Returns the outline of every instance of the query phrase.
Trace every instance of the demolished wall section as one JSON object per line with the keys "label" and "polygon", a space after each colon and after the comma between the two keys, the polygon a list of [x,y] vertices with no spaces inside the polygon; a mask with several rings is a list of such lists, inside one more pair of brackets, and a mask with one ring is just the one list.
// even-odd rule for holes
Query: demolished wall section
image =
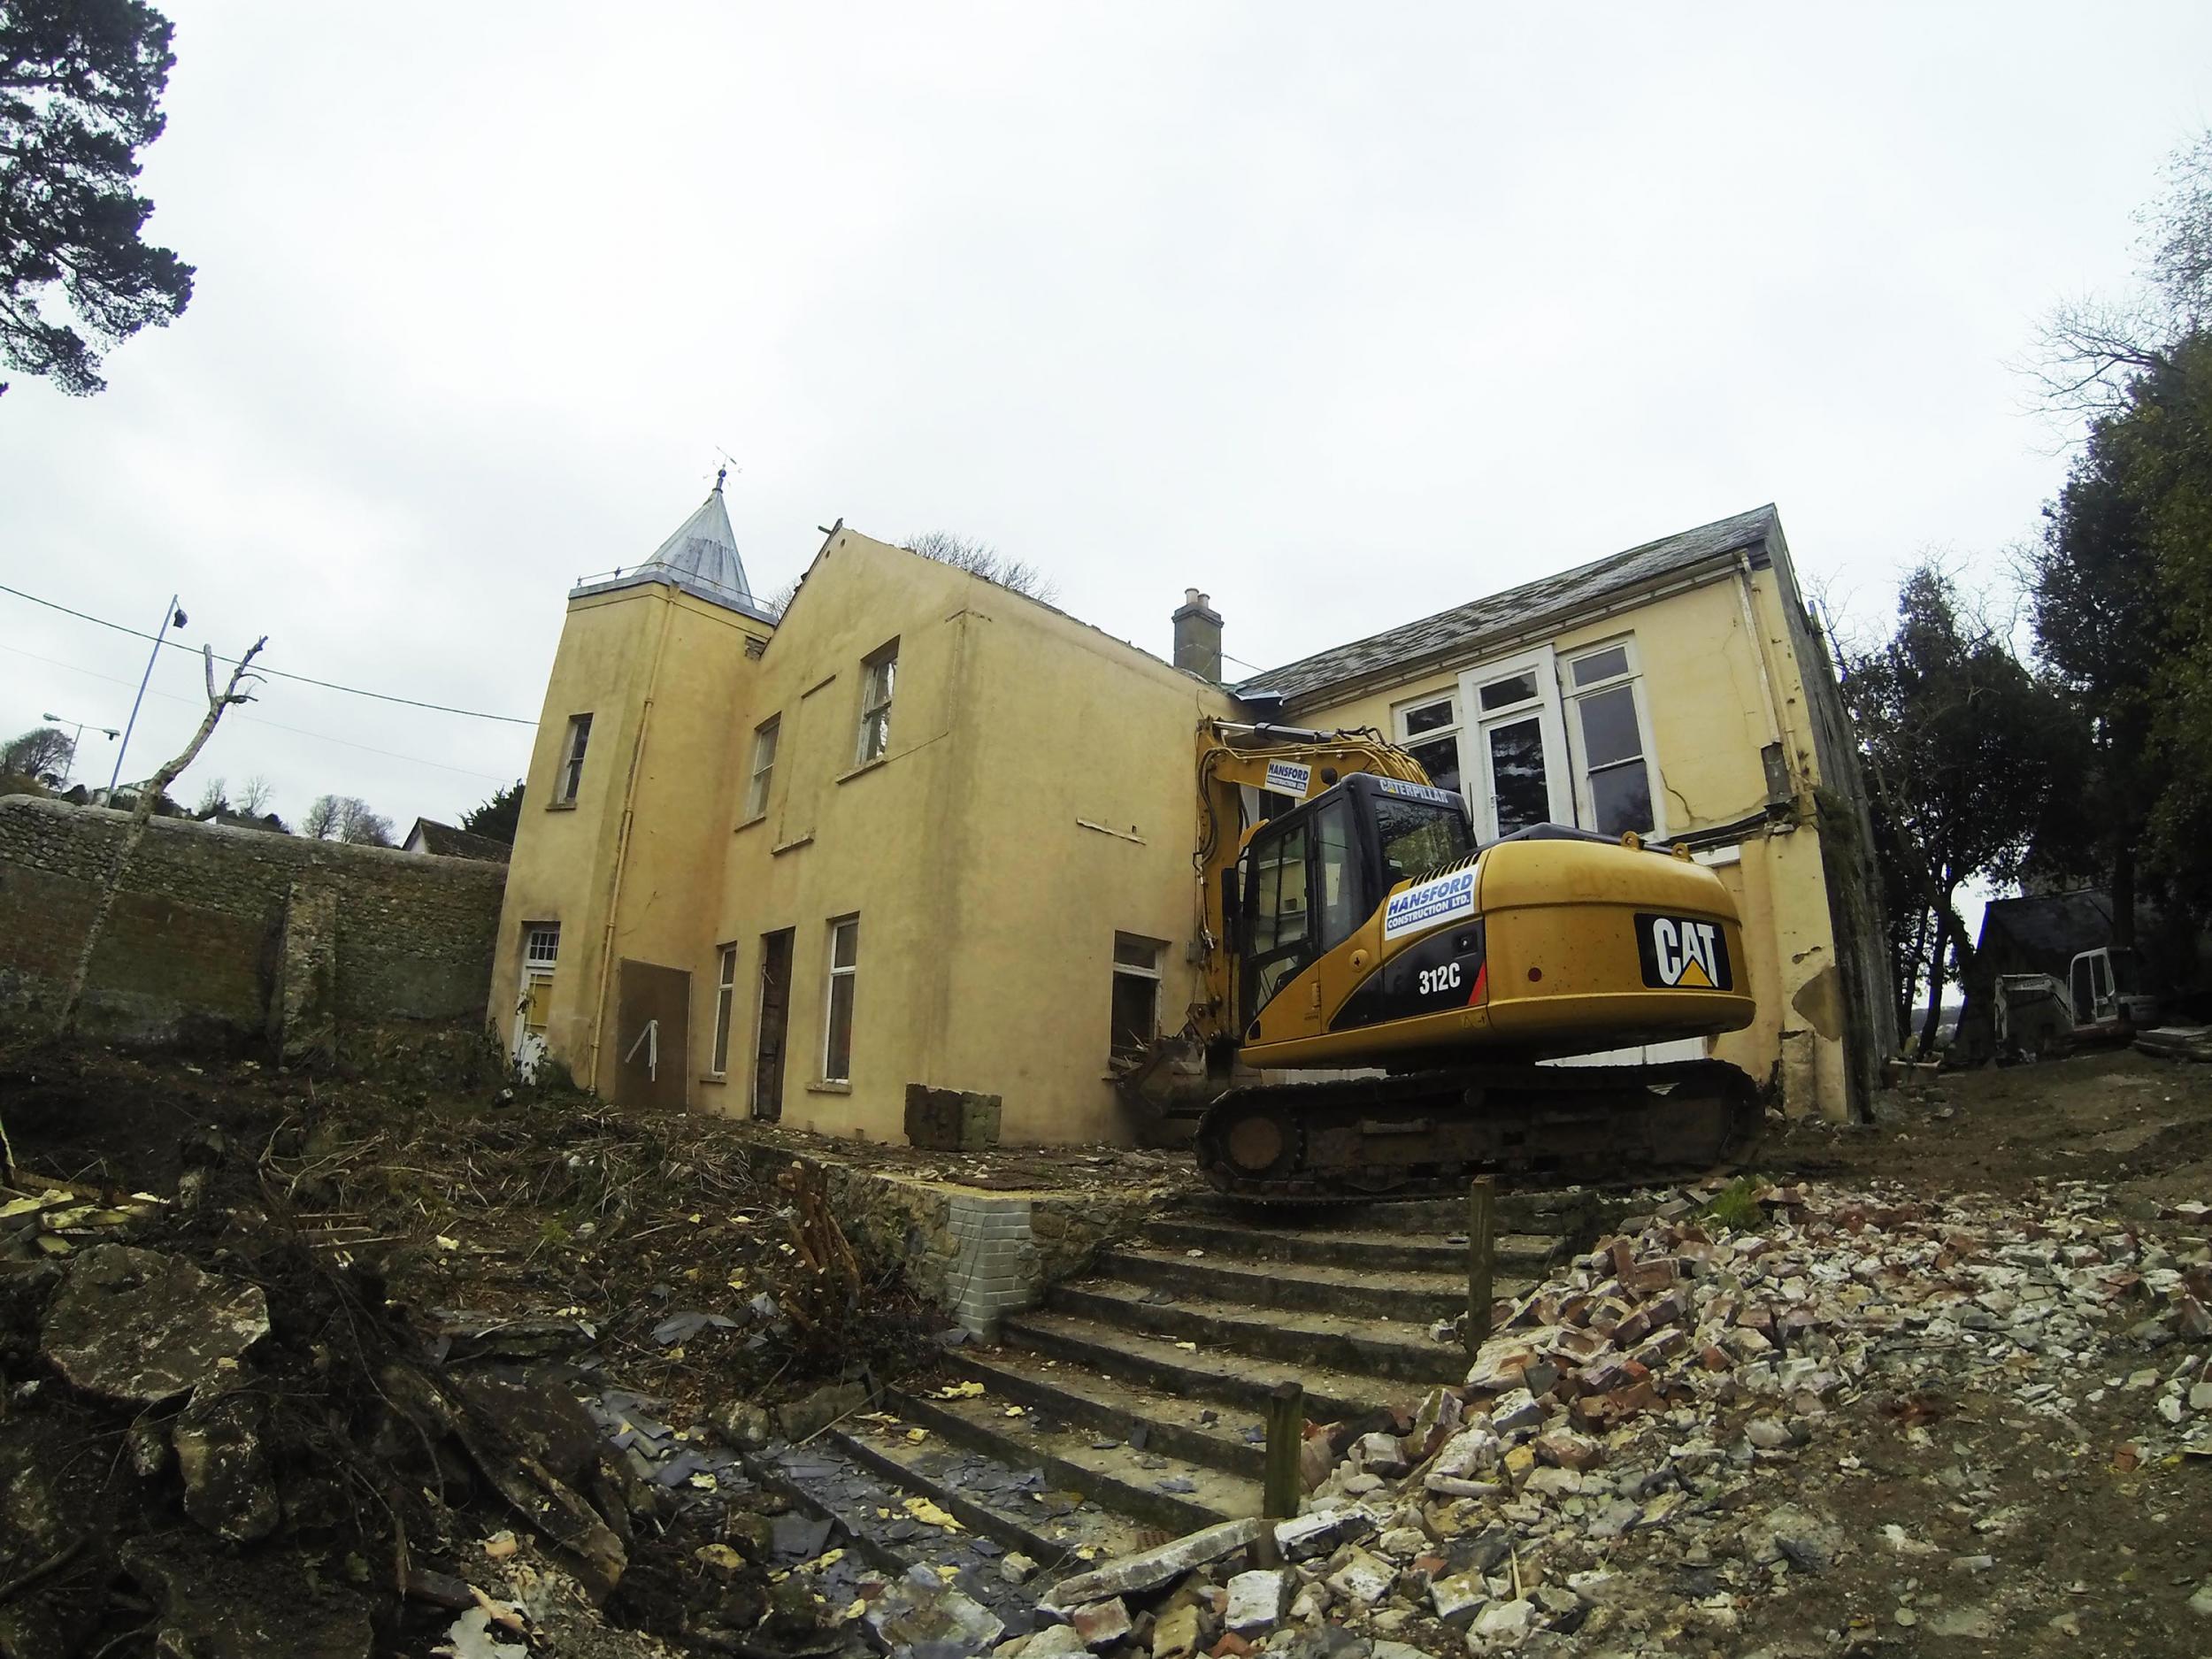
{"label": "demolished wall section", "polygon": [[[134,1043],[269,1038],[301,1057],[327,1052],[342,1024],[394,1021],[482,1021],[505,871],[496,864],[323,841],[186,820],[154,818],[134,857],[94,962],[82,1023],[91,1037]],[[103,879],[112,868],[128,815],[26,795],[0,798],[0,1024],[33,1025],[60,1005]]]}

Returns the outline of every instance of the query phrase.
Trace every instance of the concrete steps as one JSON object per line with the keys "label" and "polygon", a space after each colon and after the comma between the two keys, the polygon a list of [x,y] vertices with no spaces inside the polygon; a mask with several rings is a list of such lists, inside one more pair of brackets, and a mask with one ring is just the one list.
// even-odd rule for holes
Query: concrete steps
{"label": "concrete steps", "polygon": [[[1310,1421],[1353,1424],[1414,1407],[1427,1388],[1460,1380],[1467,1363],[1460,1343],[1432,1333],[1465,1311],[1465,1204],[1442,1202],[1248,1210],[1200,1195],[1151,1220],[1143,1238],[1102,1248],[1087,1275],[1051,1286],[1044,1306],[1004,1317],[998,1345],[950,1349],[944,1371],[957,1384],[888,1389],[869,1417],[847,1420],[825,1434],[839,1458],[886,1487],[925,1498],[981,1540],[1028,1555],[1051,1574],[1217,1522],[1259,1512],[1264,1440],[1260,1408],[1279,1382],[1300,1380]],[[1572,1248],[1586,1221],[1577,1195],[1538,1194],[1502,1202],[1494,1286],[1498,1297],[1518,1295]],[[901,1502],[877,1503],[902,1529]]]}
{"label": "concrete steps", "polygon": [[1248,1355],[1184,1347],[1170,1338],[1148,1336],[1094,1319],[1044,1309],[1009,1317],[1003,1324],[1004,1356],[1024,1350],[1060,1359],[1102,1379],[1121,1380],[1187,1401],[1214,1402],[1256,1416],[1270,1390],[1280,1381],[1296,1379],[1304,1385],[1308,1417],[1317,1421],[1341,1421],[1379,1411],[1413,1393],[1403,1381],[1334,1369],[1307,1362],[1256,1363]]}
{"label": "concrete steps", "polygon": [[1427,1324],[1360,1318],[1329,1313],[1296,1311],[1208,1297],[1174,1295],[1142,1284],[1108,1278],[1056,1286],[1048,1295],[1048,1307],[1129,1330],[1296,1367],[1310,1361],[1334,1370],[1365,1373],[1416,1386],[1396,1391],[1401,1398],[1418,1394],[1420,1385],[1455,1381],[1465,1372],[1464,1354],[1455,1346],[1432,1340]]}
{"label": "concrete steps", "polygon": [[[1147,1226],[1147,1238],[1154,1246],[1179,1251],[1195,1248],[1211,1254],[1240,1255],[1258,1261],[1300,1263],[1386,1272],[1443,1273],[1455,1276],[1463,1294],[1467,1253],[1464,1233],[1409,1235],[1368,1231],[1251,1225],[1205,1216],[1179,1216],[1156,1218]],[[1495,1265],[1499,1271],[1539,1274],[1564,1251],[1563,1241],[1555,1234],[1516,1233],[1494,1239]]]}
{"label": "concrete steps", "polygon": [[1175,1534],[1258,1513],[1261,1494],[1258,1479],[1165,1454],[1147,1444],[1140,1449],[1110,1434],[1071,1425],[1042,1411],[1009,1403],[995,1395],[945,1401],[895,1389],[887,1404],[900,1416],[1016,1469],[1041,1469],[1050,1486],[1078,1492],[1134,1519]]}
{"label": "concrete steps", "polygon": [[1234,1302],[1242,1306],[1361,1316],[1428,1325],[1463,1311],[1468,1290],[1464,1254],[1455,1270],[1378,1270],[1301,1263],[1297,1272],[1285,1272],[1283,1261],[1239,1258],[1186,1250],[1112,1247],[1098,1253],[1098,1271],[1122,1281],[1171,1291],[1182,1297]]}

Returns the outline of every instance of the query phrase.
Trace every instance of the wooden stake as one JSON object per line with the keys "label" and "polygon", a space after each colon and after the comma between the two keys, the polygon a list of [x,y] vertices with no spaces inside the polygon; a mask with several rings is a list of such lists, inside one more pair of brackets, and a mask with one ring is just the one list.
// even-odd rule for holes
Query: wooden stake
{"label": "wooden stake", "polygon": [[1263,1515],[1268,1518],[1289,1518],[1297,1516],[1302,1495],[1302,1453],[1305,1425],[1302,1383],[1294,1379],[1278,1384],[1267,1395],[1265,1424],[1266,1431]]}
{"label": "wooden stake", "polygon": [[1494,1192],[1492,1176],[1481,1175],[1473,1179],[1469,1195],[1468,1251],[1469,1295],[1465,1337],[1467,1350],[1471,1356],[1490,1334],[1493,1299]]}

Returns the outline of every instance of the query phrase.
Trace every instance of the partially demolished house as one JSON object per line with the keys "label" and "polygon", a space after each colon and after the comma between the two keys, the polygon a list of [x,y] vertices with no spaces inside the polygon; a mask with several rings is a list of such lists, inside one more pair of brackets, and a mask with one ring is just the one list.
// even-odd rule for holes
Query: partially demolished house
{"label": "partially demolished house", "polygon": [[[718,488],[646,564],[572,590],[514,846],[492,997],[515,1051],[632,1103],[784,1118],[820,1132],[897,1139],[910,1085],[1000,1095],[1008,1141],[1126,1141],[1136,1128],[1111,1085],[1112,1053],[1181,1023],[1195,985],[1192,733],[1204,716],[1373,726],[1416,750],[1438,782],[1466,792],[1482,840],[1543,818],[1686,844],[1724,875],[1742,905],[1760,1020],[1711,1048],[1776,1087],[1792,1111],[1853,1115],[1892,1042],[1863,809],[1840,698],[1770,506],[1655,542],[1229,686],[1220,683],[1220,618],[1195,591],[1176,615],[1173,665],[1007,588],[837,526],[781,617],[753,597]],[[1038,709],[1075,710],[1079,744],[1039,732]]]}

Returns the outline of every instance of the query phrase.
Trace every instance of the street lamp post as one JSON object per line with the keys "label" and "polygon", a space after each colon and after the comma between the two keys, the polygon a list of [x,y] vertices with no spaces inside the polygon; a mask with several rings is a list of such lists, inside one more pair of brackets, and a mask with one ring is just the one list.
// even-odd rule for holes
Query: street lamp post
{"label": "street lamp post", "polygon": [[[89,723],[49,711],[41,715],[43,720],[57,726],[68,725],[73,727],[69,758],[62,780],[62,787],[66,788],[73,769],[81,733]],[[111,741],[119,737],[118,730],[93,725],[93,729],[101,732]]]}
{"label": "street lamp post", "polygon": [[109,804],[112,804],[123,762],[140,706],[168,627],[173,625],[181,629],[187,625],[188,618],[178,607],[178,595],[173,595],[160,624],[144,674],[119,743],[107,799]]}

